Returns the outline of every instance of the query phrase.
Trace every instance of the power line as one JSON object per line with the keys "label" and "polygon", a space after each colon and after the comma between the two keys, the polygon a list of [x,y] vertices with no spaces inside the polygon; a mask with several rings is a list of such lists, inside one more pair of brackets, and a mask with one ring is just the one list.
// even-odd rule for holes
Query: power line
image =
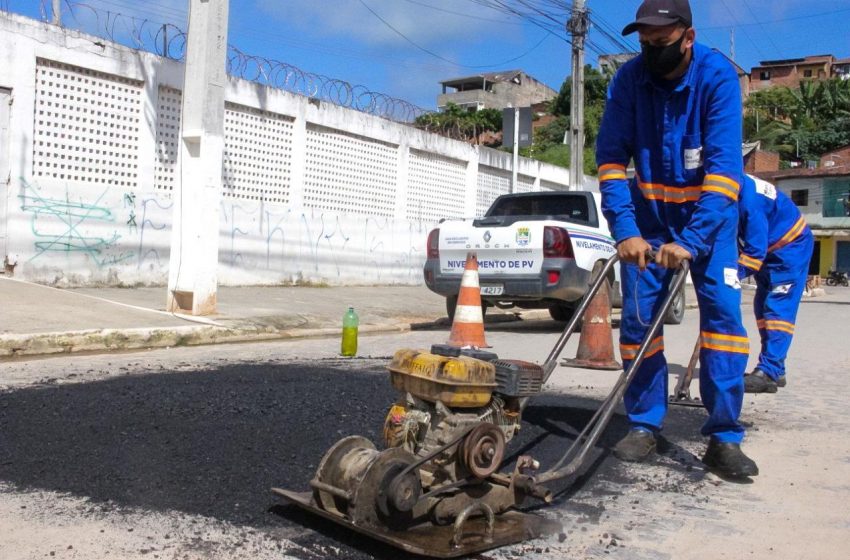
{"label": "power line", "polygon": [[[833,16],[844,13],[850,12],[850,8],[819,13],[765,21],[761,22],[736,24],[737,27],[745,27],[760,26],[814,18],[829,16]],[[731,26],[726,25],[722,26],[700,27],[700,31],[706,31],[727,29]]]}
{"label": "power line", "polygon": [[[750,42],[751,42],[759,53],[762,59],[766,58],[758,43],[754,40],[746,29],[742,29]],[[725,8],[732,18],[733,22],[737,22],[737,19],[735,15],[729,7],[726,0],[721,0],[721,2]]]}
{"label": "power line", "polygon": [[744,5],[747,9],[755,22],[758,23],[761,30],[767,37],[773,47],[775,52],[779,53],[781,50],[777,45],[773,38],[771,34],[766,31],[764,27],[759,21],[756,15],[753,11],[748,1],[749,0],[743,0]]}
{"label": "power line", "polygon": [[459,16],[477,20],[509,25],[523,25],[520,23],[515,21],[486,18],[470,14],[446,9],[435,6],[416,0],[405,0],[407,2],[441,12]]}
{"label": "power line", "polygon": [[376,12],[363,0],[358,0],[363,6],[386,26],[409,43],[418,49],[434,57],[457,66],[474,69],[490,68],[500,66],[520,59],[528,55],[541,45],[547,37],[545,36],[535,45],[530,49],[524,53],[516,57],[495,64],[481,65],[467,65],[444,57],[420,45],[412,40],[382,17]]}

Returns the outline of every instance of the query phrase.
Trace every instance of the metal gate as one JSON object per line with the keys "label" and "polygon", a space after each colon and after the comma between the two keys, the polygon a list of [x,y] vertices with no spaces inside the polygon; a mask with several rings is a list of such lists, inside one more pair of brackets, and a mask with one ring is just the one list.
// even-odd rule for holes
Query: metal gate
{"label": "metal gate", "polygon": [[6,88],[0,88],[0,271],[2,271],[2,262],[7,254],[8,231],[7,212],[10,193],[10,175],[9,160],[10,154],[9,133],[11,90]]}

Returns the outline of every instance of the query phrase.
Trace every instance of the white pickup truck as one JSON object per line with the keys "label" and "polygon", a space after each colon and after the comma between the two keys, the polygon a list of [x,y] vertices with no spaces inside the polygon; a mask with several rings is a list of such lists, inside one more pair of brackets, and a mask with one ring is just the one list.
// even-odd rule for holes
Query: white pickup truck
{"label": "white pickup truck", "polygon": [[[587,289],[594,272],[615,252],[614,243],[601,212],[599,194],[586,192],[536,192],[499,196],[482,219],[445,221],[429,233],[424,276],[427,287],[446,298],[446,307],[449,318],[453,317],[467,253],[473,251],[477,253],[484,311],[490,306],[505,308],[516,307],[527,309],[547,308],[552,318],[559,321],[569,320]],[[684,312],[684,294],[681,294],[665,322],[680,323]],[[611,279],[612,304],[620,307],[619,267]]]}

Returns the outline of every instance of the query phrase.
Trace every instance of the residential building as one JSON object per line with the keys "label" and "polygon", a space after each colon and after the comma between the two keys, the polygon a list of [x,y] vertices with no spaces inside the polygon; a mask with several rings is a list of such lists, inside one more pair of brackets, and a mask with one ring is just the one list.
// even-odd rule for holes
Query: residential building
{"label": "residential building", "polygon": [[825,168],[832,168],[844,166],[845,167],[850,167],[850,145],[848,145],[826,153],[821,156],[819,166]]}
{"label": "residential building", "polygon": [[745,167],[745,172],[749,174],[755,174],[779,171],[780,165],[780,153],[769,151],[764,151],[760,149],[760,142],[744,145],[744,156],[749,155]]}
{"label": "residential building", "polygon": [[600,55],[598,59],[598,68],[604,75],[613,76],[619,68],[627,62],[636,57],[640,53],[618,53],[616,54],[610,54]]}
{"label": "residential building", "polygon": [[843,80],[847,80],[850,79],[850,58],[843,58],[835,61],[832,68],[833,72],[833,77],[837,77]]}
{"label": "residential building", "polygon": [[[846,163],[812,169],[795,169],[761,173],[757,173],[758,176],[776,185],[777,189],[788,195],[800,209],[813,232],[816,240],[814,252],[809,273],[825,277],[830,269],[850,271],[850,159]],[[850,152],[850,146],[844,149]],[[839,161],[835,159],[826,161]]]}
{"label": "residential building", "polygon": [[832,54],[816,55],[799,58],[761,61],[759,66],[754,67],[750,74],[751,91],[757,91],[776,86],[783,86],[796,89],[800,82],[806,80],[823,81],[835,76],[834,67],[837,61]]}
{"label": "residential building", "polygon": [[438,96],[437,105],[441,111],[451,102],[470,111],[476,111],[487,108],[498,109],[509,107],[526,107],[553,99],[559,94],[553,89],[520,70],[511,70],[500,72],[486,73],[439,82],[442,86],[442,94]]}

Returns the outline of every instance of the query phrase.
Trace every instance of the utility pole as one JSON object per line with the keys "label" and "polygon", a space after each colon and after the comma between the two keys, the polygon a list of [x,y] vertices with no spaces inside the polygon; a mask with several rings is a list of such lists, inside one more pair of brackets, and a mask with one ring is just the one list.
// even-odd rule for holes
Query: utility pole
{"label": "utility pole", "polygon": [[514,118],[514,129],[513,148],[512,171],[511,193],[517,193],[519,152],[520,124],[520,108],[518,107],[513,108]]}
{"label": "utility pole", "polygon": [[54,25],[61,26],[61,0],[52,0],[52,22]]}
{"label": "utility pole", "polygon": [[584,57],[585,40],[588,30],[588,13],[585,7],[585,0],[574,0],[571,19],[567,22],[567,29],[572,35],[572,49],[571,116],[570,120],[571,134],[570,190],[579,190],[583,188],[584,130]]}
{"label": "utility pole", "polygon": [[179,157],[180,178],[173,192],[173,225],[170,258],[167,309],[173,312],[180,311],[197,315],[207,315],[215,312],[217,307],[217,279],[220,207],[223,164],[227,34],[229,0],[190,0],[189,25],[182,102]]}

